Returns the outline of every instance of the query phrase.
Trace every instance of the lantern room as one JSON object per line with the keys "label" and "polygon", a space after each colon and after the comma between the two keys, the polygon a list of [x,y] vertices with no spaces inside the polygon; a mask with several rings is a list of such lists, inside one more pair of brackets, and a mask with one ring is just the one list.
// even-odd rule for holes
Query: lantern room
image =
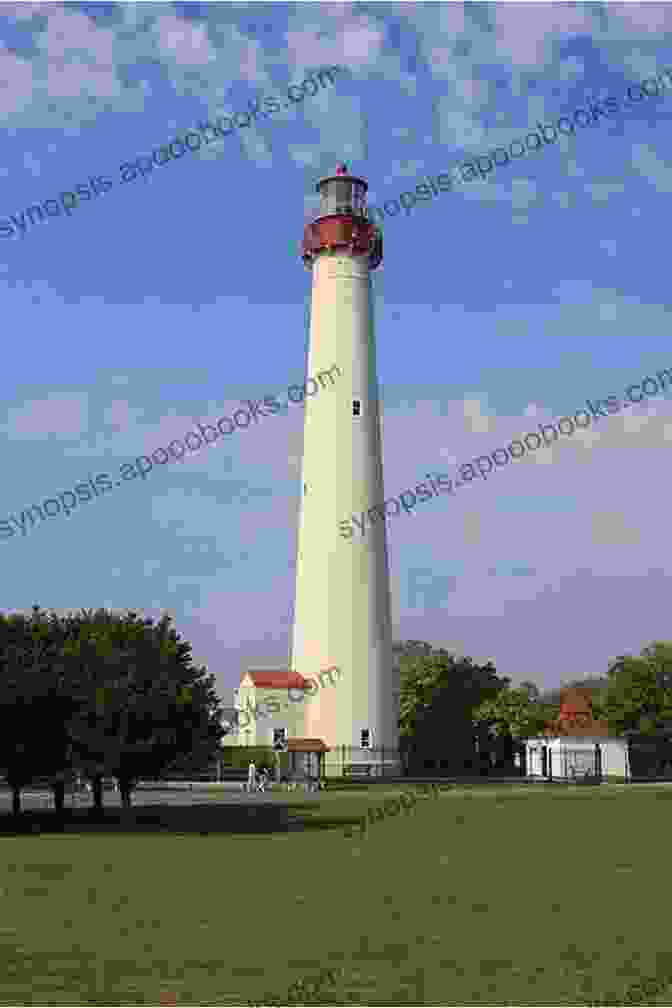
{"label": "lantern room", "polygon": [[347,175],[347,164],[341,163],[337,165],[336,175],[320,180],[316,185],[316,190],[320,196],[320,204],[319,217],[323,217],[335,215],[347,215],[355,217],[366,217],[365,201],[368,185],[365,180]]}
{"label": "lantern room", "polygon": [[311,269],[315,257],[321,252],[347,251],[352,255],[368,256],[369,269],[375,269],[382,260],[382,231],[368,219],[366,204],[367,181],[349,175],[346,163],[339,163],[335,175],[320,180],[315,187],[320,197],[319,215],[306,225],[301,250],[301,256],[307,269]]}

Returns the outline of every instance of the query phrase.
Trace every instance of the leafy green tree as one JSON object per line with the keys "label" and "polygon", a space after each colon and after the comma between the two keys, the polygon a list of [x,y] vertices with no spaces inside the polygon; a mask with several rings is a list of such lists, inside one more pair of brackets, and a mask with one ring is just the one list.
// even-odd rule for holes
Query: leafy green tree
{"label": "leafy green tree", "polygon": [[400,744],[408,762],[420,766],[430,762],[449,763],[457,769],[470,760],[474,751],[473,738],[472,711],[485,699],[496,694],[509,680],[497,677],[494,665],[489,662],[481,666],[474,663],[470,657],[458,657],[443,648],[434,649],[424,642],[410,641],[395,647],[400,669]]}
{"label": "leafy green tree", "polygon": [[35,733],[40,724],[33,705],[34,681],[30,674],[33,663],[33,639],[28,619],[21,614],[0,615],[0,763],[12,791],[12,811],[17,816],[21,810],[21,789],[29,784],[35,772]]}
{"label": "leafy green tree", "polygon": [[78,631],[68,643],[65,656],[71,682],[78,687],[78,712],[71,720],[68,727],[76,763],[92,780],[95,809],[102,808],[102,781],[104,774],[118,777],[123,806],[130,806],[132,789],[139,778],[156,776],[180,759],[198,753],[198,758],[217,757],[222,733],[219,701],[214,690],[214,677],[192,664],[191,646],[172,629],[167,614],[155,625],[151,619],[141,620],[133,613],[121,616],[101,610],[71,618]]}
{"label": "leafy green tree", "polygon": [[94,808],[102,808],[104,774],[118,776],[124,806],[130,805],[130,793],[139,777],[159,772],[176,760],[208,761],[218,754],[221,735],[219,701],[214,691],[214,678],[192,664],[190,647],[170,626],[170,617],[164,616],[156,625],[131,613],[123,617],[101,609],[66,616],[48,615],[35,606],[31,616],[0,614],[0,764],[12,789],[14,813],[20,812],[20,791],[38,775],[51,779],[57,810],[63,810],[66,779],[78,770],[93,782]]}
{"label": "leafy green tree", "polygon": [[495,696],[487,699],[473,712],[473,723],[477,733],[479,752],[495,754],[497,765],[508,766],[513,764],[514,753],[521,751],[523,739],[537,736],[543,733],[546,723],[558,715],[559,706],[541,702],[539,689],[532,682],[524,682],[517,688],[506,686]]}
{"label": "leafy green tree", "polygon": [[608,667],[609,679],[603,706],[610,723],[610,730],[617,732],[629,731],[651,736],[670,729],[672,719],[672,642],[656,641],[642,649],[640,656],[620,656]]}
{"label": "leafy green tree", "polygon": [[66,780],[71,776],[72,748],[67,725],[76,709],[76,701],[66,677],[62,656],[66,630],[64,622],[54,612],[48,616],[35,606],[31,619],[31,633],[34,644],[34,663],[31,670],[35,690],[33,706],[41,724],[38,730],[39,746],[39,774],[50,779],[57,813],[64,811]]}
{"label": "leafy green tree", "polygon": [[63,636],[61,623],[55,615],[49,616],[35,605],[30,616],[20,614],[0,615],[0,760],[13,793],[13,810],[16,815],[20,810],[20,790],[37,776],[49,778],[54,789],[56,808],[62,810],[71,752],[65,724],[72,711],[72,700],[64,683],[59,655]]}
{"label": "leafy green tree", "polygon": [[558,687],[543,691],[539,697],[540,701],[560,708],[562,690],[569,688],[582,688],[590,690],[596,718],[597,716],[596,708],[600,708],[609,682],[608,677],[591,676],[587,677],[574,679]]}
{"label": "leafy green tree", "polygon": [[486,699],[475,710],[473,716],[474,725],[484,722],[493,727],[493,733],[500,736],[508,735],[516,739],[536,737],[542,732],[549,713],[548,706],[532,699],[526,684],[518,688],[505,687],[496,696]]}

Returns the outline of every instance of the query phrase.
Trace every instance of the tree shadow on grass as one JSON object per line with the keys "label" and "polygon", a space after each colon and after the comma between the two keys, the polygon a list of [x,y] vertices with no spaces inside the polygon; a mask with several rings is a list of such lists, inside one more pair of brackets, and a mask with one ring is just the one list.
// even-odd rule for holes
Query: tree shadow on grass
{"label": "tree shadow on grass", "polygon": [[302,829],[301,823],[287,806],[275,804],[238,805],[232,804],[193,804],[181,806],[163,805],[139,806],[126,809],[117,807],[98,810],[87,808],[67,808],[60,814],[54,810],[26,810],[17,817],[8,812],[0,815],[0,837],[47,833],[81,833],[96,832],[119,833],[146,833],[161,832],[206,834],[211,833],[261,833],[288,832]]}
{"label": "tree shadow on grass", "polygon": [[[404,818],[415,815],[418,805],[399,807],[394,811],[389,810],[389,802],[395,803],[395,799],[389,798],[382,802],[378,801],[362,804],[362,809],[357,815],[352,812],[348,815],[334,815],[334,804],[328,801],[288,805],[287,808],[296,818],[304,832],[331,830],[344,830],[347,837],[351,835],[353,830],[362,834],[366,833],[371,825],[390,818]],[[438,792],[430,794],[416,794],[417,803],[433,800],[438,797]]]}
{"label": "tree shadow on grass", "polygon": [[337,829],[349,825],[359,825],[363,816],[342,816],[334,815],[333,808],[328,802],[323,803],[316,801],[308,803],[292,802],[282,806],[294,830],[305,832],[329,829]]}

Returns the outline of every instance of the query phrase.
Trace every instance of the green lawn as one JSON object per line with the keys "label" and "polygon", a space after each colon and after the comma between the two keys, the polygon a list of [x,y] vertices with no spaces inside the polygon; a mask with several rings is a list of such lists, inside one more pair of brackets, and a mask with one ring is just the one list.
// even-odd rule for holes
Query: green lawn
{"label": "green lawn", "polygon": [[[0,1004],[160,1004],[224,1004],[265,1003],[265,995],[284,1003],[289,986],[329,968],[343,971],[340,979],[321,996],[324,1004],[587,1004],[611,991],[619,997],[634,982],[672,975],[672,951],[669,938],[672,787],[491,787],[447,790],[438,801],[421,801],[416,811],[374,824],[363,838],[344,839],[343,830],[265,835],[50,835],[1,838]],[[356,815],[394,792],[368,788],[360,792],[326,793],[320,804],[325,816]],[[660,994],[639,1003],[671,1004],[659,982]],[[304,802],[292,793],[282,799],[299,809]],[[317,811],[305,803],[307,816]]]}

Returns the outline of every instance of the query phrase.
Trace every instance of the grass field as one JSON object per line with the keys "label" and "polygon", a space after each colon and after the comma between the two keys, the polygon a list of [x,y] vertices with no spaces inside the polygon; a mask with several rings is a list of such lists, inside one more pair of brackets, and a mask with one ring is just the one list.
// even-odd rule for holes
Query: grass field
{"label": "grass field", "polygon": [[[620,1004],[627,986],[643,979],[655,982],[655,996],[632,996],[631,1003],[670,1004],[672,991],[661,978],[672,975],[669,916],[672,888],[669,875],[672,795],[671,787],[483,787],[445,791],[438,800],[419,801],[416,811],[374,824],[363,837],[344,838],[343,829],[271,834],[47,834],[3,838],[0,895],[0,1004],[203,1004],[288,1003],[287,990],[300,979],[316,978],[325,970],[341,971],[334,985],[298,1003],[359,1004],[587,1004],[612,992]],[[359,815],[394,792],[373,788],[319,797],[325,817]],[[282,799],[301,812],[302,802],[290,794]],[[306,802],[304,813],[312,819],[318,809]]]}

